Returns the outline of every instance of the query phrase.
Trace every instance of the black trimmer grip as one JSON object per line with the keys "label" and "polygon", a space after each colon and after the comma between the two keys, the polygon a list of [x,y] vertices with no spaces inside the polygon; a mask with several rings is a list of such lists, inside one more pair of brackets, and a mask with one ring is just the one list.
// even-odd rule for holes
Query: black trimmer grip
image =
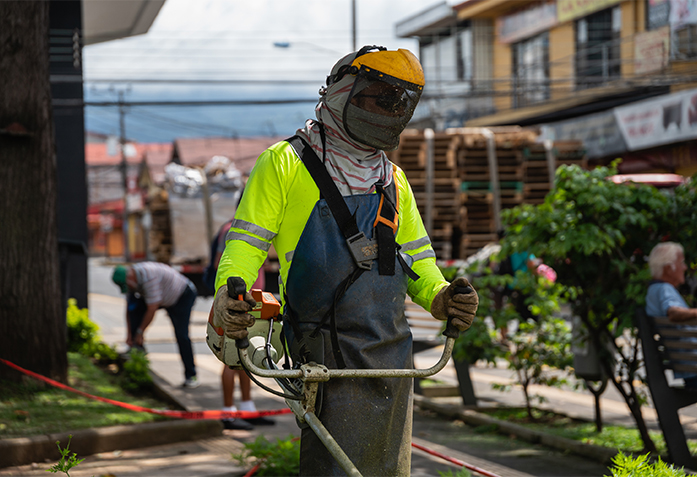
{"label": "black trimmer grip", "polygon": [[246,292],[246,285],[244,281],[241,277],[228,277],[227,282],[227,289],[229,297],[235,299],[239,300],[243,300]]}
{"label": "black trimmer grip", "polygon": [[248,338],[246,337],[244,338],[234,340],[236,341],[236,345],[238,349],[244,349],[248,348],[250,344]]}
{"label": "black trimmer grip", "polygon": [[446,327],[444,331],[443,330],[443,335],[447,337],[457,339],[459,336],[460,331],[457,327],[452,324],[453,317],[448,317]]}

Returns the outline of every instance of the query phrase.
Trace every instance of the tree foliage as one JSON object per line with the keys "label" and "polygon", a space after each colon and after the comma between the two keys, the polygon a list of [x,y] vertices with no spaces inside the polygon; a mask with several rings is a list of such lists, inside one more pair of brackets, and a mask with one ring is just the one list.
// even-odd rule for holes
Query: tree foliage
{"label": "tree foliage", "polygon": [[576,296],[570,302],[574,314],[580,318],[588,329],[597,349],[605,350],[604,342],[614,344],[615,353],[600,353],[604,368],[611,375],[613,361],[619,358],[613,382],[626,401],[636,421],[647,450],[655,452],[655,447],[648,434],[640,409],[643,398],[634,385],[637,371],[641,364],[633,319],[636,306],[644,306],[647,282],[650,276],[645,259],[653,246],[661,241],[670,239],[681,242],[685,246],[687,261],[695,261],[697,242],[695,229],[697,222],[695,181],[679,187],[671,194],[647,185],[633,184],[616,184],[607,178],[617,172],[613,165],[586,171],[576,166],[562,166],[557,171],[554,187],[541,205],[526,205],[503,211],[502,217],[508,234],[502,244],[502,255],[520,251],[529,251],[542,258],[556,270],[559,283]]}

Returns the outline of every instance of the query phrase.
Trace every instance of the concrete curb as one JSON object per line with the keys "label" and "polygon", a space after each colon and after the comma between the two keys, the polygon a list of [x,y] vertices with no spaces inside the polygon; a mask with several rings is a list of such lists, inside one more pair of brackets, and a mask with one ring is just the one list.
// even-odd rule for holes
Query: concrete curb
{"label": "concrete curb", "polygon": [[5,439],[0,440],[0,468],[40,462],[58,460],[60,456],[56,442],[60,440],[61,448],[68,444],[69,435],[73,435],[70,441],[70,451],[81,457],[104,452],[154,446],[194,440],[222,435],[223,426],[219,421],[205,420],[179,420],[175,421],[116,426],[79,430],[39,436]]}
{"label": "concrete curb", "polygon": [[470,409],[463,409],[459,406],[438,403],[415,394],[414,403],[421,408],[452,419],[459,419],[468,424],[475,426],[491,425],[496,426],[499,432],[519,438],[532,443],[538,443],[558,450],[570,452],[596,461],[606,465],[610,464],[613,457],[618,453],[616,449],[584,443],[534,430],[529,429],[523,426],[505,421],[498,420],[487,415]]}

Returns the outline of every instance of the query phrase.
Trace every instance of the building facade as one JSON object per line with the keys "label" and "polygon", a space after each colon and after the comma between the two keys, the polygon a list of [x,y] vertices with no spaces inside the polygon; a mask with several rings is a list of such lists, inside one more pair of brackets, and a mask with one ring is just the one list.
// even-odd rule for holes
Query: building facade
{"label": "building facade", "polygon": [[414,125],[440,130],[455,126],[498,126],[515,125],[540,127],[541,139],[584,141],[590,161],[605,163],[619,157],[624,172],[661,171],[691,175],[697,172],[697,153],[693,144],[697,134],[697,4],[683,0],[469,0],[454,6],[442,3],[396,25],[399,36],[418,38],[426,76],[423,107],[415,116]]}

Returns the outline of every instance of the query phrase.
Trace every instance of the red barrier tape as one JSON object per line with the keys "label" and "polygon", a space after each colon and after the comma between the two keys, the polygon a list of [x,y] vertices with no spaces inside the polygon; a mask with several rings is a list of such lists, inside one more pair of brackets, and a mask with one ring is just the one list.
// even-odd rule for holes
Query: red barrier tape
{"label": "red barrier tape", "polygon": [[75,389],[66,385],[41,375],[25,369],[7,360],[0,358],[0,362],[14,369],[34,378],[45,382],[55,387],[92,399],[110,404],[130,410],[140,412],[145,412],[174,418],[187,419],[211,419],[215,420],[232,418],[251,419],[264,416],[287,414],[293,413],[290,409],[286,409],[259,411],[214,411],[210,410],[193,412],[185,411],[160,410],[147,408],[92,395]]}
{"label": "red barrier tape", "polygon": [[[287,414],[293,413],[290,409],[283,409],[251,412],[247,411],[200,411],[196,412],[182,411],[158,410],[129,404],[93,395],[80,391],[34,372],[25,369],[7,360],[0,358],[0,362],[14,369],[34,378],[45,382],[55,387],[92,399],[127,409],[139,412],[145,412],[174,418],[189,419],[212,419],[216,420],[230,418],[251,419],[264,416]],[[496,474],[492,473],[412,442],[413,447],[480,474],[489,477],[501,477]],[[255,465],[244,477],[251,476],[259,469],[260,465]]]}
{"label": "red barrier tape", "polygon": [[478,473],[487,477],[501,477],[498,475],[490,472],[467,463],[458,459],[453,458],[433,450],[427,448],[418,444],[412,442],[412,447],[419,449],[430,454],[441,458],[456,465],[467,468],[467,469]]}

